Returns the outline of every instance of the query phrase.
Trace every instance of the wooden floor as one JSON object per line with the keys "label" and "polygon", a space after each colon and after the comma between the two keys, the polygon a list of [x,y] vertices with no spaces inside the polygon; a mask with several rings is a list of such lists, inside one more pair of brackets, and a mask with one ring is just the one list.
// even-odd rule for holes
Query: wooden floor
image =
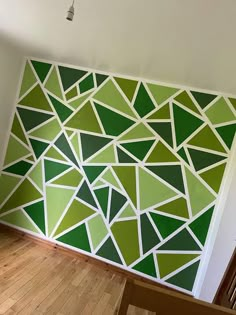
{"label": "wooden floor", "polygon": [[[30,239],[26,239],[16,234],[4,231],[0,231],[0,314],[12,315],[16,314],[25,315],[31,314],[35,315],[48,314],[52,315],[83,314],[111,315],[116,313],[117,308],[119,301],[125,282],[125,278],[122,274],[116,273],[89,262],[80,257],[69,255],[57,249],[50,248],[46,246],[36,243]],[[153,313],[132,307],[130,307],[127,314],[148,315]]]}

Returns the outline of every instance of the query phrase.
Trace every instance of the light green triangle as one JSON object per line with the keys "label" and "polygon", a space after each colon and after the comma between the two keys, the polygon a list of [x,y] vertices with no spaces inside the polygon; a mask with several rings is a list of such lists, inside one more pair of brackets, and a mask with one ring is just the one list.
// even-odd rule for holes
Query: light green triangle
{"label": "light green triangle", "polygon": [[221,152],[224,152],[225,154],[225,150],[218,139],[209,126],[205,126],[202,130],[197,133],[188,143],[188,144],[196,146]]}
{"label": "light green triangle", "polygon": [[112,144],[100,152],[87,163],[116,163],[116,159],[115,155],[114,148],[113,144]]}
{"label": "light green triangle", "polygon": [[136,217],[136,215],[132,207],[130,206],[132,205],[128,205],[122,212],[120,216],[118,217],[121,218]]}
{"label": "light green triangle", "polygon": [[105,173],[102,178],[104,180],[116,188],[118,188],[120,191],[120,186],[119,184],[115,178],[111,170],[109,168]]}
{"label": "light green triangle", "polygon": [[113,82],[110,80],[92,97],[95,99],[104,103],[109,106],[126,114],[134,118],[136,118],[136,117],[130,106],[128,105],[123,97],[117,89]]}
{"label": "light green triangle", "polygon": [[79,172],[78,170],[73,169],[71,170],[65,174],[63,174],[63,175],[52,182],[51,183],[51,184],[62,185],[67,186],[78,187],[78,186],[81,181],[83,177],[82,176]]}
{"label": "light green triangle", "polygon": [[101,215],[98,215],[88,221],[88,226],[91,239],[93,247],[93,249],[96,249],[97,247],[106,236],[108,233],[108,231],[103,219]]}
{"label": "light green triangle", "polygon": [[170,113],[169,104],[167,104],[161,107],[161,108],[157,110],[151,115],[146,119],[170,119]]}
{"label": "light green triangle", "polygon": [[147,84],[149,89],[153,96],[155,100],[158,105],[162,104],[163,102],[167,100],[178,91],[178,89],[170,87],[153,84]]}
{"label": "light green triangle", "polygon": [[183,266],[194,259],[200,255],[198,254],[187,254],[189,253],[183,254],[178,253],[164,254],[161,253],[156,255],[157,257],[158,264],[159,268],[160,276],[162,278],[166,276],[176,270]]}
{"label": "light green triangle", "polygon": [[75,191],[73,190],[62,188],[46,186],[46,199],[47,207],[48,227],[48,232],[50,236],[56,224],[60,218],[63,212],[67,206],[73,195]]}
{"label": "light green triangle", "polygon": [[51,147],[47,152],[45,155],[45,157],[47,157],[55,159],[61,161],[67,161],[56,149],[55,147]]}
{"label": "light green triangle", "polygon": [[23,79],[21,84],[20,97],[28,91],[37,81],[33,72],[30,66],[28,61],[27,60],[24,71]]}
{"label": "light green triangle", "polygon": [[99,180],[94,183],[96,184],[93,184],[94,189],[95,188],[106,185],[103,181]]}
{"label": "light green triangle", "polygon": [[179,161],[177,157],[160,141],[159,141],[153,149],[149,156],[148,157],[146,162],[150,163],[163,162],[177,162]]}
{"label": "light green triangle", "polygon": [[80,162],[81,160],[81,156],[80,154],[81,150],[79,142],[78,136],[76,133],[71,139],[70,141],[73,147],[77,157]]}
{"label": "light green triangle", "polygon": [[169,199],[177,195],[174,191],[165,185],[157,179],[140,167],[139,170],[139,181],[140,203],[140,209],[145,209],[155,205],[159,203]]}
{"label": "light green triangle", "polygon": [[74,132],[74,130],[65,129],[65,131],[68,137],[70,137]]}
{"label": "light green triangle", "polygon": [[87,93],[86,95],[81,96],[69,103],[69,105],[75,109],[79,108],[86,100],[90,97],[91,93]]}
{"label": "light green triangle", "polygon": [[25,214],[22,210],[17,210],[0,218],[1,221],[11,224],[16,226],[30,231],[39,234],[39,232],[33,224]]}
{"label": "light green triangle", "polygon": [[42,172],[43,174],[42,167],[42,163],[43,162],[39,161],[32,170],[29,174],[28,177],[41,189],[39,190],[43,190],[43,177]]}
{"label": "light green triangle", "polygon": [[20,179],[20,178],[3,174],[1,175],[0,176],[0,188],[1,186],[0,193],[0,206],[2,203],[11,192],[16,186],[19,183]]}
{"label": "light green triangle", "polygon": [[61,128],[56,118],[41,126],[29,134],[31,136],[41,139],[49,141],[53,141],[57,135],[58,135],[61,130]]}
{"label": "light green triangle", "polygon": [[70,206],[68,210],[62,220],[54,235],[54,236],[59,234],[61,233],[70,227],[82,221],[90,216],[96,212],[90,208],[86,205],[75,199]]}
{"label": "light green triangle", "polygon": [[139,123],[138,125],[133,128],[124,135],[118,140],[122,141],[127,140],[138,139],[154,137],[154,135],[143,123]]}
{"label": "light green triangle", "polygon": [[57,73],[56,68],[54,67],[50,74],[48,79],[45,85],[45,87],[48,91],[52,93],[61,99],[63,99],[63,96],[61,90]]}
{"label": "light green triangle", "polygon": [[4,164],[5,165],[9,164],[13,162],[30,154],[31,152],[24,146],[12,136],[10,136],[10,139],[8,145],[5,159]]}
{"label": "light green triangle", "polygon": [[228,105],[223,97],[221,97],[218,101],[213,104],[209,109],[207,109],[205,113],[213,125],[214,124],[218,124],[226,122],[235,121],[236,119],[236,117]]}
{"label": "light green triangle", "polygon": [[204,186],[200,180],[196,177],[186,168],[185,168],[187,184],[192,212],[193,215],[195,215],[201,211],[202,209],[206,207],[215,200],[216,197]]}

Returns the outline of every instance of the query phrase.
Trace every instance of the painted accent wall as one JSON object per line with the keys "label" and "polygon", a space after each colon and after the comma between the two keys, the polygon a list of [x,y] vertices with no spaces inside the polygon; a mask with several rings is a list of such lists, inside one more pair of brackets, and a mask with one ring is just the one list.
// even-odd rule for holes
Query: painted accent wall
{"label": "painted accent wall", "polygon": [[212,221],[217,214],[215,210],[222,181],[236,130],[236,100],[225,96],[169,86],[132,78],[128,78],[76,68],[44,61],[27,60],[24,71],[3,168],[0,179],[0,222],[21,229],[79,251],[166,285],[188,293],[194,292],[194,287],[201,271],[200,263],[212,228]]}

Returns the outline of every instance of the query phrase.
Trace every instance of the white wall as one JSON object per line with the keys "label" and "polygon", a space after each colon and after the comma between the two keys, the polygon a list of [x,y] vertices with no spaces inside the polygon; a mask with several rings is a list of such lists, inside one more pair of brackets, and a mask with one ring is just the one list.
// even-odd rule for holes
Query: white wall
{"label": "white wall", "polygon": [[21,52],[13,45],[6,40],[7,39],[2,38],[0,33],[0,170],[3,162],[3,158],[5,151],[6,143],[8,139],[9,130],[11,121],[11,117],[15,106],[16,93],[20,75],[23,58]]}

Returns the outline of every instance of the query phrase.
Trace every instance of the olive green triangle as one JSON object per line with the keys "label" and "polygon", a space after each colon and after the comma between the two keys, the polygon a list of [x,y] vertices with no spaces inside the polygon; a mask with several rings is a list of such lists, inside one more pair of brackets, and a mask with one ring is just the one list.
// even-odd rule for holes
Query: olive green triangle
{"label": "olive green triangle", "polygon": [[206,207],[215,200],[216,197],[211,193],[195,175],[186,168],[185,169],[186,177],[189,196],[193,216],[200,212],[202,209]]}
{"label": "olive green triangle", "polygon": [[65,173],[50,183],[57,185],[68,186],[77,188],[80,183],[83,177],[82,176],[78,170],[74,169],[73,169]]}
{"label": "olive green triangle", "polygon": [[57,119],[56,118],[41,126],[40,126],[36,129],[28,134],[31,136],[44,140],[49,141],[53,141],[60,132],[61,130],[61,128],[59,124]]}
{"label": "olive green triangle", "polygon": [[142,168],[140,166],[139,171],[139,181],[140,203],[140,209],[144,209],[148,208],[173,197],[176,196],[176,192],[175,192],[171,189],[158,180],[158,179],[147,172]]}
{"label": "olive green triangle", "polygon": [[100,101],[109,106],[134,118],[136,118],[134,113],[121,94],[116,87],[114,83],[110,80],[105,83],[105,84],[102,88],[98,90],[98,91],[93,97],[95,100]]}
{"label": "olive green triangle", "polygon": [[51,112],[52,110],[46,97],[42,89],[38,83],[23,99],[22,98],[19,102],[20,105],[23,105],[27,107],[32,107],[32,108],[44,110],[49,111]]}
{"label": "olive green triangle", "polygon": [[146,138],[155,137],[153,133],[142,123],[140,123],[137,125],[125,134],[118,140],[122,141],[127,140],[139,139]]}
{"label": "olive green triangle", "polygon": [[45,79],[52,65],[48,63],[42,62],[31,60],[31,62],[41,82],[43,82]]}
{"label": "olive green triangle", "polygon": [[198,261],[196,262],[182,271],[180,272],[176,275],[172,277],[165,281],[167,282],[174,285],[178,287],[181,287],[187,290],[192,291],[196,276],[200,261]]}
{"label": "olive green triangle", "polygon": [[235,115],[232,111],[223,97],[222,97],[217,101],[205,111],[205,113],[213,125],[214,124],[218,124],[227,122],[234,121],[236,120],[236,116]]}
{"label": "olive green triangle", "polygon": [[178,89],[170,87],[153,84],[149,83],[151,84],[147,84],[149,89],[151,92],[155,100],[158,105],[162,104],[165,100],[166,101],[178,91]]}
{"label": "olive green triangle", "polygon": [[6,212],[6,211],[20,207],[24,205],[40,198],[42,198],[42,196],[39,192],[30,181],[27,178],[23,180],[23,181],[20,185],[5,203],[2,208],[1,207],[0,213]]}
{"label": "olive green triangle", "polygon": [[11,163],[30,154],[31,153],[28,148],[27,148],[24,146],[17,140],[12,136],[10,136],[10,140],[9,141],[5,158],[4,163],[4,165],[6,165]]}
{"label": "olive green triangle", "polygon": [[236,124],[232,124],[228,125],[216,128],[216,130],[222,139],[229,149],[231,148],[234,138],[236,131]]}
{"label": "olive green triangle", "polygon": [[146,119],[170,119],[170,113],[169,104],[167,104],[161,107],[161,108],[157,110]]}
{"label": "olive green triangle", "polygon": [[98,133],[102,133],[100,126],[90,101],[89,101],[77,112],[74,114],[66,124],[66,127],[68,127],[76,129]]}
{"label": "olive green triangle", "polygon": [[89,217],[95,213],[95,211],[90,208],[86,205],[75,199],[70,206],[63,218],[54,235],[58,235],[59,234],[76,224],[80,222]]}
{"label": "olive green triangle", "polygon": [[42,165],[42,161],[39,161],[34,167],[28,175],[29,178],[38,186],[40,190],[43,190],[43,174]]}
{"label": "olive green triangle", "polygon": [[24,207],[24,209],[41,231],[45,234],[45,221],[44,204],[44,200],[40,201],[31,205]]}
{"label": "olive green triangle", "polygon": [[19,177],[10,176],[5,174],[1,174],[0,177],[0,185],[1,189],[0,198],[0,206],[4,200],[9,196],[12,191],[16,186],[19,183],[20,179]]}
{"label": "olive green triangle", "polygon": [[183,92],[176,96],[175,99],[177,101],[181,104],[188,108],[189,109],[195,112],[196,113],[201,115],[201,114],[192,100],[186,91],[183,91]]}
{"label": "olive green triangle", "polygon": [[229,99],[235,110],[236,110],[236,99],[230,98]]}
{"label": "olive green triangle", "polygon": [[182,230],[170,239],[164,243],[161,247],[158,248],[158,250],[165,250],[170,251],[168,250],[175,251],[200,251],[201,249],[197,243],[195,241],[187,229],[184,229]]}
{"label": "olive green triangle", "polygon": [[180,220],[170,217],[150,212],[150,214],[154,223],[158,229],[161,235],[164,239],[174,232],[179,228],[185,223],[185,221]]}
{"label": "olive green triangle", "polygon": [[61,161],[67,161],[56,149],[55,147],[51,147],[47,152],[45,155],[45,157],[51,158],[54,159]]}
{"label": "olive green triangle", "polygon": [[200,92],[192,91],[191,92],[191,93],[194,97],[198,103],[201,107],[203,109],[214,100],[217,96],[218,95],[214,95]]}
{"label": "olive green triangle", "polygon": [[128,206],[124,208],[126,209],[124,209],[119,217],[119,218],[123,218],[136,217],[136,214],[131,206],[132,205],[126,205]]}
{"label": "olive green triangle", "polygon": [[76,133],[70,140],[71,143],[73,147],[76,154],[77,159],[80,161],[81,159],[81,154],[80,156],[81,150],[79,142],[78,136]]}
{"label": "olive green triangle", "polygon": [[115,239],[127,265],[129,265],[140,257],[139,241],[138,232],[138,227],[137,220],[127,220],[129,221],[124,221],[116,222],[112,225],[111,229]]}
{"label": "olive green triangle", "polygon": [[24,94],[35,84],[37,80],[34,74],[28,61],[27,61],[25,65],[25,67],[22,82],[21,81],[20,97]]}
{"label": "olive green triangle", "polygon": [[47,186],[46,189],[46,200],[47,208],[48,228],[48,232],[50,236],[56,224],[60,218],[68,204],[75,192],[75,191],[71,189],[67,189],[59,187],[53,187]]}
{"label": "olive green triangle", "polygon": [[225,153],[225,150],[218,139],[209,126],[206,126],[194,136],[188,143],[188,144],[200,147]]}
{"label": "olive green triangle", "polygon": [[88,163],[116,163],[116,158],[114,149],[114,145],[113,144],[109,146],[101,151],[92,158]]}
{"label": "olive green triangle", "polygon": [[125,190],[126,191],[134,206],[137,207],[136,185],[136,170],[134,166],[114,166],[113,169],[115,172]]}
{"label": "olive green triangle", "polygon": [[35,233],[39,234],[39,232],[37,229],[25,214],[22,210],[17,210],[0,218],[1,221],[24,229]]}
{"label": "olive green triangle", "polygon": [[116,77],[114,78],[117,83],[129,100],[131,102],[133,98],[138,82],[133,80],[121,78]]}
{"label": "olive green triangle", "polygon": [[120,190],[120,186],[113,174],[111,170],[109,168],[102,177],[102,179],[110,184],[116,188]]}
{"label": "olive green triangle", "polygon": [[161,206],[159,206],[156,208],[154,209],[160,212],[166,213],[189,219],[189,215],[188,210],[186,199],[185,200],[182,196],[181,198],[176,199]]}
{"label": "olive green triangle", "polygon": [[17,137],[24,143],[27,145],[28,145],[28,143],[24,132],[20,124],[20,122],[17,115],[15,114],[14,120],[13,123],[11,132]]}
{"label": "olive green triangle", "polygon": [[108,233],[108,231],[103,219],[101,215],[97,215],[89,220],[88,223],[89,234],[92,242],[93,248],[96,249],[97,247],[106,236]]}
{"label": "olive green triangle", "polygon": [[159,141],[153,149],[148,157],[146,161],[147,163],[166,162],[177,162],[179,161],[177,157],[160,141]]}
{"label": "olive green triangle", "polygon": [[71,136],[75,131],[73,130],[65,129],[65,131],[68,137],[70,138]]}
{"label": "olive green triangle", "polygon": [[77,88],[75,85],[72,89],[65,94],[67,100],[69,100],[77,96],[78,94]]}
{"label": "olive green triangle", "polygon": [[155,256],[157,256],[157,260],[160,274],[161,279],[162,278],[173,272],[191,261],[197,257],[199,257],[199,254],[195,254],[185,253],[187,254],[181,253],[173,253],[167,254],[163,253],[159,253]]}
{"label": "olive green triangle", "polygon": [[52,96],[50,94],[49,97],[53,106],[55,110],[58,115],[58,116],[62,123],[63,122],[71,115],[72,115],[73,111],[65,105],[60,102]]}
{"label": "olive green triangle", "polygon": [[74,100],[69,103],[69,105],[75,109],[77,109],[86,102],[86,101],[90,96],[92,92],[88,92],[90,93],[86,93],[86,95],[80,96]]}
{"label": "olive green triangle", "polygon": [[44,162],[45,176],[45,180],[46,182],[51,180],[53,178],[57,176],[65,171],[71,167],[70,165],[64,164],[57,162],[45,159]]}
{"label": "olive green triangle", "polygon": [[156,271],[153,257],[153,253],[142,260],[131,269],[133,269],[140,272],[145,274],[156,278]]}
{"label": "olive green triangle", "polygon": [[27,157],[27,160],[30,161],[35,162],[35,160],[32,154],[31,156]]}
{"label": "olive green triangle", "polygon": [[46,82],[45,87],[47,90],[61,99],[63,99],[63,97],[59,81],[57,73],[56,68],[54,67],[49,76],[49,77]]}

